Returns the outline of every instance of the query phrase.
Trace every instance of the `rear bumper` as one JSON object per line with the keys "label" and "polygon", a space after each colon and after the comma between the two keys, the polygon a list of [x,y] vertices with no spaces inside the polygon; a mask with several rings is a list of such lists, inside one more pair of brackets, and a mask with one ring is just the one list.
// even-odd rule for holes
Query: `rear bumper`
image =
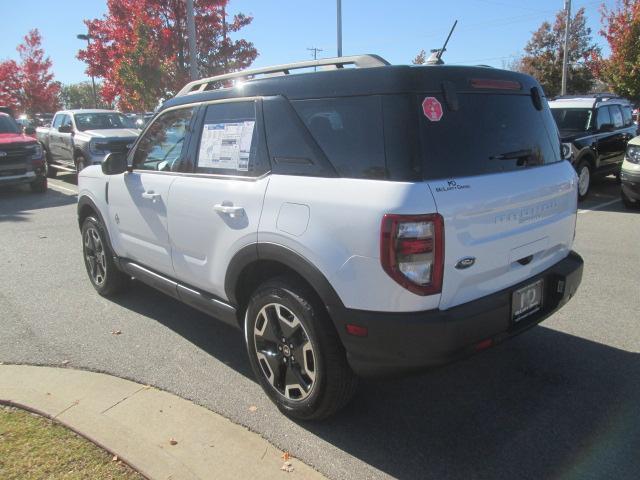
{"label": "rear bumper", "polygon": [[[340,332],[351,368],[360,376],[387,376],[393,374],[424,369],[448,363],[471,354],[487,346],[499,343],[541,322],[560,308],[574,295],[581,281],[584,261],[577,253],[571,252],[566,258],[541,273],[507,289],[447,310],[433,310],[421,312],[403,313],[374,312],[345,309],[341,312],[331,312]],[[511,321],[511,304],[512,292],[540,278],[544,278],[544,301],[542,310],[515,324]],[[348,322],[368,328],[367,337],[352,336],[345,333]]]}
{"label": "rear bumper", "polygon": [[632,173],[622,170],[621,173],[621,187],[625,195],[633,200],[640,201],[640,173]]}

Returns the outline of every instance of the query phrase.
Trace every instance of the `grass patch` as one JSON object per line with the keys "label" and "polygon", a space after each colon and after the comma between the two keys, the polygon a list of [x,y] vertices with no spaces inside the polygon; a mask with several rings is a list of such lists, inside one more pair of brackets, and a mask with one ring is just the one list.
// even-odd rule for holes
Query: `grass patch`
{"label": "grass patch", "polygon": [[18,409],[0,406],[0,480],[30,480],[51,479],[72,480],[79,479],[112,480],[144,480],[142,476],[123,463],[113,460],[112,456],[92,443],[48,419]]}

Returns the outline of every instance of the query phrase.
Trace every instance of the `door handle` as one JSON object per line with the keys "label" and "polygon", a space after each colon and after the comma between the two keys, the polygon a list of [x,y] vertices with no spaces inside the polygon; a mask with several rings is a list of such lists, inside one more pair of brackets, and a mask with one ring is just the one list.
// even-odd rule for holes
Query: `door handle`
{"label": "door handle", "polygon": [[148,199],[154,201],[161,196],[159,193],[156,193],[152,190],[148,190],[150,191],[146,191],[141,194],[142,198]]}
{"label": "door handle", "polygon": [[229,215],[232,219],[238,216],[242,216],[244,213],[244,208],[240,206],[235,206],[230,202],[223,202],[222,204],[218,204],[214,205],[213,209],[217,212]]}

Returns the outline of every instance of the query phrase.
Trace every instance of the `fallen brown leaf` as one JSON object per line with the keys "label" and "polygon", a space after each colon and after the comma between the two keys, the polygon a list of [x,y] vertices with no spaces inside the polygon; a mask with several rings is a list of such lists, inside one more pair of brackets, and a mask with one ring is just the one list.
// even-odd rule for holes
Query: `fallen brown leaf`
{"label": "fallen brown leaf", "polygon": [[169,443],[171,445],[177,445],[178,442],[173,438],[170,438]]}
{"label": "fallen brown leaf", "polygon": [[113,455],[112,461],[117,462],[119,459],[117,455],[115,455],[114,457]]}
{"label": "fallen brown leaf", "polygon": [[118,335],[122,334],[122,331],[120,330],[112,330],[111,333],[113,335]]}
{"label": "fallen brown leaf", "polygon": [[290,460],[291,456],[289,452],[286,451],[285,450],[281,456],[281,457],[285,462],[289,462],[287,461]]}

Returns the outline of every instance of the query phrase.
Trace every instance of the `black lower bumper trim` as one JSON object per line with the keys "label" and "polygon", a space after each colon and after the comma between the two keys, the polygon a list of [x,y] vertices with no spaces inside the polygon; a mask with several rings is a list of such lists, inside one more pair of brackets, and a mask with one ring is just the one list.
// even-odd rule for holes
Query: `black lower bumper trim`
{"label": "black lower bumper trim", "polygon": [[[442,365],[471,354],[478,350],[481,341],[483,345],[496,344],[539,323],[563,306],[575,293],[582,279],[583,260],[577,253],[571,252],[567,257],[543,272],[507,289],[447,310],[433,310],[421,312],[401,313],[375,312],[347,309],[331,312],[345,346],[351,368],[361,376],[384,376]],[[544,277],[544,303],[542,309],[517,323],[511,321],[511,307],[512,293],[519,288]],[[344,329],[349,322],[368,328],[367,337],[357,337],[346,334]]]}
{"label": "black lower bumper trim", "polygon": [[627,172],[623,170],[621,173],[621,187],[625,195],[635,201],[640,201],[640,174],[634,174]]}

